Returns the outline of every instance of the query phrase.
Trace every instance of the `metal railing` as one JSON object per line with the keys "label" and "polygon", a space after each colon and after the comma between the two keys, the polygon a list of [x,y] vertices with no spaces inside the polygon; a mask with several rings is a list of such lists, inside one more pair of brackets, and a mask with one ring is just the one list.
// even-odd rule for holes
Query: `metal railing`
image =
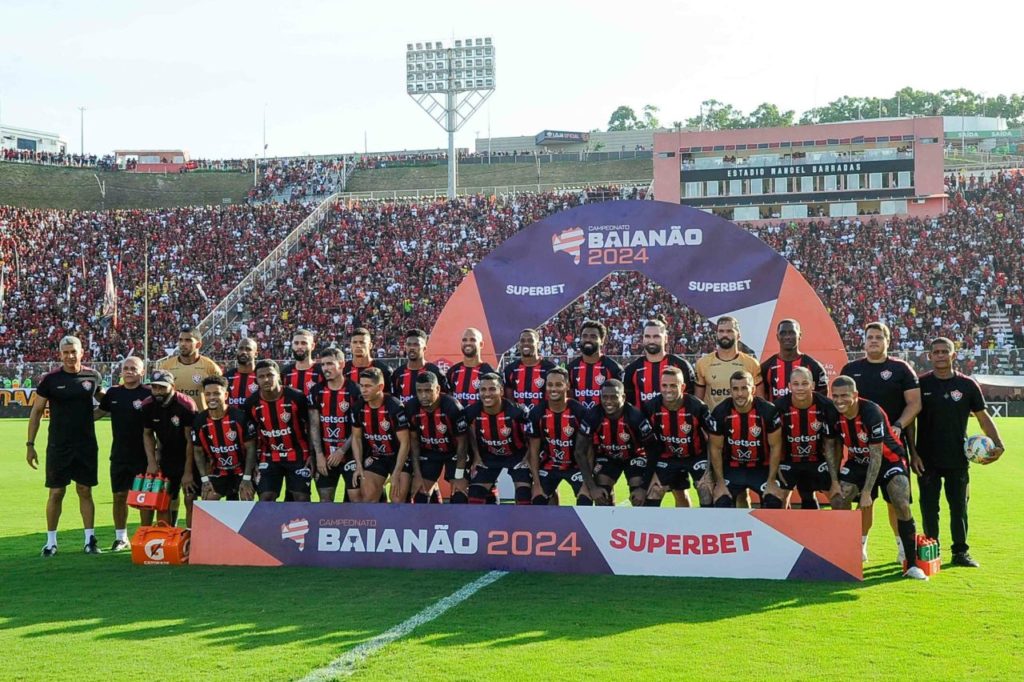
{"label": "metal railing", "polygon": [[[635,187],[646,188],[652,185],[652,178],[619,180],[599,180],[565,183],[538,183],[514,185],[495,185],[458,187],[459,195],[485,195],[508,196],[529,193],[581,191],[598,187],[612,186],[627,189],[631,189]],[[380,190],[351,192],[343,192],[339,194],[339,200],[367,200],[430,199],[446,196],[447,190],[443,187],[433,188]]]}

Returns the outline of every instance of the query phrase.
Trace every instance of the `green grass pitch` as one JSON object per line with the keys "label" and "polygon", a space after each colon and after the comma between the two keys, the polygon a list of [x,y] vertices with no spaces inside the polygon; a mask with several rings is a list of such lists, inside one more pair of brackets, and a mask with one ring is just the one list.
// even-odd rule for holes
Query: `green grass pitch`
{"label": "green grass pitch", "polygon": [[[1019,679],[1024,666],[1024,580],[1021,576],[1024,532],[1019,521],[1024,485],[1024,418],[998,420],[1009,453],[996,465],[972,468],[971,544],[982,569],[947,568],[926,584],[900,579],[895,562],[895,546],[881,509],[873,531],[865,582],[856,585],[758,581],[510,574],[362,662],[351,680],[501,680],[786,679]],[[0,680],[283,680],[300,678],[459,589],[480,573],[291,568],[135,567],[126,553],[84,556],[76,496],[69,491],[59,537],[61,555],[50,561],[37,556],[43,542],[45,494],[42,471],[32,471],[24,461],[25,420],[3,420],[0,425],[4,453],[0,473]],[[100,486],[95,490],[99,543],[106,549],[113,539],[108,481],[101,461]],[[100,423],[101,450],[109,445],[109,424]]]}

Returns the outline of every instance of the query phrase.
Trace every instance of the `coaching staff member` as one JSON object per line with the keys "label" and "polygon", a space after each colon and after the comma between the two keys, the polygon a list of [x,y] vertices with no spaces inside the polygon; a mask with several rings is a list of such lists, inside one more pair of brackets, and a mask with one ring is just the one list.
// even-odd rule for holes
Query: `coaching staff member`
{"label": "coaching staff member", "polygon": [[88,554],[101,554],[94,532],[95,506],[90,489],[97,485],[98,449],[94,424],[94,400],[101,395],[101,378],[95,370],[82,365],[82,345],[79,339],[69,335],[62,338],[58,344],[62,367],[45,375],[38,385],[29,420],[27,435],[27,463],[34,469],[38,468],[38,458],[34,443],[44,411],[50,408],[45,468],[46,476],[45,484],[49,491],[46,509],[47,539],[41,553],[42,557],[54,557],[57,552],[57,529],[67,485],[75,481],[85,533],[84,551]]}

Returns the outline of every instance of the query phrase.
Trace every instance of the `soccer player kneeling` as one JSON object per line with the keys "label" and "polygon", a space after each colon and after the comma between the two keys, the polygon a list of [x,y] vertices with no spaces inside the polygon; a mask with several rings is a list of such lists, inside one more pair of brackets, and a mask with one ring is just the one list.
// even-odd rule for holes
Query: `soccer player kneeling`
{"label": "soccer player kneeling", "polygon": [[243,459],[244,445],[255,439],[255,425],[245,420],[241,410],[228,406],[229,382],[224,376],[216,375],[202,379],[203,395],[208,409],[198,414],[193,424],[191,448],[201,483],[202,500],[217,500],[224,498],[238,501],[244,466]]}
{"label": "soccer player kneeling", "polygon": [[840,471],[841,495],[835,506],[842,509],[849,509],[854,498],[859,495],[859,508],[870,508],[873,502],[872,493],[876,485],[881,485],[884,498],[896,509],[899,535],[911,567],[904,573],[905,577],[927,581],[927,575],[913,563],[916,552],[916,529],[910,506],[910,479],[904,464],[904,450],[893,433],[887,417],[877,404],[859,397],[856,382],[850,377],[844,375],[836,378],[832,384],[832,398],[840,414],[836,428],[849,452],[849,458]]}
{"label": "soccer player kneeling", "polygon": [[785,494],[777,484],[778,469],[782,452],[782,424],[775,406],[754,394],[754,379],[750,373],[740,370],[730,376],[730,395],[713,410],[709,420],[710,440],[710,459],[715,475],[714,506],[728,508],[745,501],[741,494],[749,489],[762,495],[762,506],[766,508],[780,508]]}

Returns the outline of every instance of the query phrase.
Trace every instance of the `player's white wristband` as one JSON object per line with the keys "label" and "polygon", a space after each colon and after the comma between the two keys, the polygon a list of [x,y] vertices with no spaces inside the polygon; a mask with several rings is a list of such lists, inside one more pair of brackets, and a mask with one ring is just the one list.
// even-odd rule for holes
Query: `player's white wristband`
{"label": "player's white wristband", "polygon": [[201,477],[201,481],[204,485],[205,484],[210,482],[210,477],[207,475]]}
{"label": "player's white wristband", "polygon": [[454,472],[454,480],[462,480],[465,476],[465,468],[456,468]]}
{"label": "player's white wristband", "polygon": [[245,475],[243,475],[242,480],[245,481],[250,481],[252,480],[252,476],[247,474]]}

